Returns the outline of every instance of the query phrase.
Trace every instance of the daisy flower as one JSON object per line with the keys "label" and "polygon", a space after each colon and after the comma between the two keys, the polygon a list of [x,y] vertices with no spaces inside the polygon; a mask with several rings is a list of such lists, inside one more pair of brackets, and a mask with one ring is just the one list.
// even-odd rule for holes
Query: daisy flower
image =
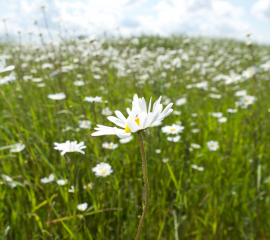
{"label": "daisy flower", "polygon": [[201,146],[200,145],[195,143],[191,143],[191,147],[197,149],[201,148]]}
{"label": "daisy flower", "polygon": [[84,189],[87,189],[92,190],[94,185],[95,184],[91,182],[89,183],[88,184],[83,186]]}
{"label": "daisy flower", "polygon": [[63,155],[68,152],[79,152],[83,154],[85,153],[85,152],[81,150],[87,147],[85,145],[84,147],[84,142],[81,142],[77,144],[77,141],[69,142],[71,141],[67,141],[64,143],[58,143],[56,142],[54,143],[55,147],[54,149],[61,151],[61,155]]}
{"label": "daisy flower", "polygon": [[59,179],[58,181],[57,179],[57,184],[61,186],[62,186],[68,183],[68,179],[63,180],[65,179]]}
{"label": "daisy flower", "polygon": [[218,119],[219,124],[220,123],[223,123],[227,122],[227,118],[226,117],[222,117]]}
{"label": "daisy flower", "polygon": [[11,146],[13,147],[9,150],[12,152],[20,152],[25,149],[25,145],[21,143],[18,143]]}
{"label": "daisy flower", "polygon": [[78,120],[79,126],[80,128],[87,129],[91,128],[91,122],[88,120],[80,120],[79,122]]}
{"label": "daisy flower", "polygon": [[97,125],[98,127],[94,129],[98,131],[94,133],[93,132],[92,136],[110,135],[116,135],[121,138],[125,138],[130,136],[131,134],[145,129],[149,127],[152,127],[160,125],[162,120],[172,112],[171,105],[172,107],[173,103],[168,104],[166,108],[162,112],[163,106],[161,103],[161,96],[154,104],[151,112],[151,98],[150,100],[148,108],[147,107],[146,102],[144,98],[138,98],[136,93],[133,98],[132,107],[132,111],[127,107],[128,118],[125,118],[123,114],[119,110],[115,111],[116,117],[110,115],[107,119],[123,129],[121,129],[114,127],[109,127],[101,125]]}
{"label": "daisy flower", "polygon": [[87,203],[84,203],[77,205],[77,209],[81,211],[85,211],[87,209],[88,205]]}
{"label": "daisy flower", "polygon": [[204,168],[202,167],[198,167],[197,165],[193,164],[191,166],[192,168],[197,170],[200,171],[204,171]]}
{"label": "daisy flower", "polygon": [[175,134],[182,133],[184,128],[185,127],[178,125],[174,124],[171,126],[166,126],[161,128],[163,129],[161,129],[163,133],[170,134]]}
{"label": "daisy flower", "polygon": [[208,141],[207,143],[207,146],[210,151],[216,151],[219,147],[219,143],[216,141],[210,140],[212,141]]}
{"label": "daisy flower", "polygon": [[102,144],[103,149],[104,148],[113,150],[117,148],[118,146],[118,144],[115,144],[111,142],[112,143],[108,143],[106,142]]}
{"label": "daisy flower", "polygon": [[258,72],[258,68],[254,66],[251,67],[247,69],[242,73],[243,77],[245,77],[247,79],[253,76]]}
{"label": "daisy flower", "polygon": [[46,177],[45,177],[41,179],[40,178],[41,183],[46,184],[54,181],[55,179],[55,177],[53,173],[51,173],[48,178]]}
{"label": "daisy flower", "polygon": [[175,102],[176,107],[177,106],[181,106],[184,105],[187,101],[187,99],[185,98],[181,98],[179,99]]}
{"label": "daisy flower", "polygon": [[256,97],[248,95],[244,96],[240,99],[240,105],[244,108],[245,108],[249,105],[253,104],[255,102],[256,98]]}
{"label": "daisy flower", "polygon": [[91,102],[102,102],[102,97],[97,96],[95,97],[86,97],[85,96],[84,101]]}
{"label": "daisy flower", "polygon": [[92,171],[96,173],[95,174],[96,176],[100,176],[105,177],[111,174],[113,171],[110,165],[107,163],[102,162],[102,163],[96,165],[96,167],[92,168]]}
{"label": "daisy flower", "polygon": [[17,184],[16,183],[12,183],[13,179],[12,181],[12,177],[11,179],[8,175],[2,174],[2,178],[5,179],[3,180],[9,183],[7,184],[13,188],[17,186]]}
{"label": "daisy flower", "polygon": [[112,114],[112,112],[107,106],[104,110],[103,108],[101,114],[102,112],[102,115],[108,116]]}
{"label": "daisy flower", "polygon": [[179,142],[180,138],[182,137],[180,136],[177,136],[173,137],[167,137],[167,140],[173,142]]}
{"label": "daisy flower", "polygon": [[58,93],[56,94],[49,94],[48,97],[49,98],[53,100],[61,100],[66,98],[66,95],[63,93]]}

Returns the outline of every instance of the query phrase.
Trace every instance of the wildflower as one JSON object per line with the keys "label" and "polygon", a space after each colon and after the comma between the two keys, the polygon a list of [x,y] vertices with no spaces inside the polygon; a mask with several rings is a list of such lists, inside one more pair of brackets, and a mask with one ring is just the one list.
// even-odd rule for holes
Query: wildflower
{"label": "wildflower", "polygon": [[210,151],[216,151],[219,147],[219,143],[216,141],[210,140],[212,141],[208,141],[207,143],[207,146]]}
{"label": "wildflower", "polygon": [[127,137],[128,138],[123,138],[119,140],[121,144],[122,143],[126,143],[130,142],[133,138],[132,134],[131,136]]}
{"label": "wildflower", "polygon": [[197,113],[193,113],[192,112],[191,117],[197,117],[199,115]]}
{"label": "wildflower", "polygon": [[180,136],[177,136],[173,137],[167,137],[167,140],[173,142],[179,142],[180,138],[182,137]]}
{"label": "wildflower", "polygon": [[37,82],[35,83],[42,82],[42,78],[32,78],[32,82]]}
{"label": "wildflower", "polygon": [[53,173],[51,173],[48,178],[46,177],[45,177],[41,179],[40,178],[41,183],[46,184],[54,181],[55,179],[55,177]]}
{"label": "wildflower", "polygon": [[220,123],[223,123],[227,122],[227,118],[226,117],[222,117],[218,119],[219,124]]}
{"label": "wildflower", "polygon": [[126,119],[120,111],[115,111],[117,118],[112,116],[108,117],[108,121],[109,120],[124,129],[120,129],[115,127],[108,127],[101,125],[96,125],[99,127],[94,129],[98,131],[92,134],[92,136],[111,135],[116,135],[121,138],[129,137],[131,134],[147,128],[156,126],[161,124],[161,121],[173,111],[171,107],[173,103],[168,104],[168,106],[162,111],[163,106],[160,103],[161,97],[154,103],[153,107],[153,111],[151,113],[151,99],[149,104],[148,111],[147,108],[146,103],[144,98],[138,98],[137,94],[135,94],[133,99],[132,106],[132,111],[128,107],[127,111],[129,115]]}
{"label": "wildflower", "polygon": [[240,99],[240,106],[241,104],[242,108],[245,108],[249,105],[253,104],[255,102],[256,98],[256,97],[248,95],[244,96]]}
{"label": "wildflower", "polygon": [[12,177],[11,179],[8,175],[2,174],[2,178],[7,182],[9,183],[7,184],[13,188],[14,188],[18,185],[16,183],[12,183],[13,179],[12,181]]}
{"label": "wildflower", "polygon": [[247,69],[242,73],[243,77],[247,78],[247,79],[253,76],[258,72],[258,68],[254,66],[251,67]]}
{"label": "wildflower", "polygon": [[68,179],[63,180],[65,179],[59,179],[58,181],[57,179],[57,184],[61,186],[62,186],[68,183]]}
{"label": "wildflower", "polygon": [[73,184],[70,189],[67,191],[71,193],[75,193],[75,190]]}
{"label": "wildflower", "polygon": [[154,151],[158,154],[162,153],[161,152],[161,149],[157,149]]}
{"label": "wildflower", "polygon": [[80,80],[79,80],[78,81],[74,81],[73,84],[76,86],[82,86],[86,84],[82,81]]}
{"label": "wildflower", "polygon": [[102,115],[108,116],[112,114],[112,112],[107,106],[104,110],[103,108],[101,114],[102,112]]}
{"label": "wildflower", "polygon": [[84,203],[77,205],[77,209],[81,211],[85,211],[87,209],[88,205],[87,203]]}
{"label": "wildflower", "polygon": [[84,101],[93,102],[102,102],[102,97],[101,97],[95,96],[97,97],[86,97],[85,96]]}
{"label": "wildflower", "polygon": [[44,83],[41,83],[37,84],[37,87],[45,87],[46,84]]}
{"label": "wildflower", "polygon": [[84,189],[87,189],[92,190],[94,185],[95,184],[91,182],[89,183],[88,184],[83,186]]}
{"label": "wildflower", "polygon": [[49,98],[53,100],[61,100],[66,98],[66,95],[63,93],[58,93],[56,94],[49,94],[48,97]]}
{"label": "wildflower", "polygon": [[182,133],[184,128],[185,127],[178,125],[174,124],[171,126],[166,126],[161,128],[163,129],[161,129],[163,133],[170,134],[175,134]]}
{"label": "wildflower", "polygon": [[173,113],[175,115],[181,115],[181,111],[174,110]]}
{"label": "wildflower", "polygon": [[163,157],[162,162],[165,163],[169,162],[170,159],[168,158],[164,158]]}
{"label": "wildflower", "polygon": [[97,166],[93,168],[92,167],[92,171],[96,173],[95,174],[96,176],[100,176],[105,177],[111,174],[114,171],[110,168],[112,167],[107,163],[101,162],[103,163],[97,164]]}
{"label": "wildflower", "polygon": [[88,120],[81,120],[79,121],[78,121],[80,129],[81,128],[86,129],[90,129],[91,127],[91,122]]}
{"label": "wildflower", "polygon": [[223,113],[221,112],[213,112],[212,115],[213,117],[217,117],[218,118],[222,117]]}
{"label": "wildflower", "polygon": [[12,152],[20,152],[25,149],[25,145],[21,143],[17,143],[17,144],[11,146],[13,147],[9,150]]}
{"label": "wildflower", "polygon": [[192,129],[191,131],[192,133],[196,133],[200,132],[200,129]]}
{"label": "wildflower", "polygon": [[197,170],[200,171],[204,171],[204,168],[202,167],[198,167],[197,165],[193,164],[191,166],[192,168]]}
{"label": "wildflower", "polygon": [[219,94],[211,94],[213,93],[209,94],[209,95],[211,98],[220,99],[221,97],[221,95]]}
{"label": "wildflower", "polygon": [[64,143],[58,143],[56,142],[54,143],[55,147],[54,149],[61,151],[61,155],[63,155],[68,152],[79,152],[83,154],[85,153],[85,152],[81,150],[87,147],[83,145],[85,144],[84,143],[83,141],[77,144],[77,141],[69,142],[71,141],[67,141]]}
{"label": "wildflower", "polygon": [[239,110],[235,109],[232,109],[231,108],[227,109],[227,112],[230,113],[235,113]]}
{"label": "wildflower", "polygon": [[242,90],[235,92],[235,94],[234,95],[238,97],[242,96],[246,96],[247,94],[247,90]]}
{"label": "wildflower", "polygon": [[102,144],[102,147],[108,149],[114,150],[114,149],[118,148],[118,144],[115,144],[111,142],[112,143],[108,143],[106,142]]}
{"label": "wildflower", "polygon": [[269,59],[266,63],[261,65],[260,67],[265,71],[270,70],[270,61]]}
{"label": "wildflower", "polygon": [[186,98],[182,98],[178,99],[175,103],[176,106],[180,106],[184,105],[187,101]]}
{"label": "wildflower", "polygon": [[6,66],[6,62],[4,58],[2,58],[2,60],[0,62],[0,73],[1,73],[14,70],[15,68],[15,66],[14,65]]}
{"label": "wildflower", "polygon": [[234,75],[230,77],[228,77],[226,78],[225,83],[226,85],[237,82],[241,80],[241,76],[239,75]]}
{"label": "wildflower", "polygon": [[201,148],[201,146],[200,145],[195,143],[191,143],[191,147],[197,149]]}

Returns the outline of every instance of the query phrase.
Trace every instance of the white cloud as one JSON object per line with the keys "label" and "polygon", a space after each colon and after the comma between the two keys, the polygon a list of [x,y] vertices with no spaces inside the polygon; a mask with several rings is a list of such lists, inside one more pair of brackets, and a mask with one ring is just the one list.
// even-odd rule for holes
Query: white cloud
{"label": "white cloud", "polygon": [[265,20],[270,20],[270,0],[260,0],[254,4],[251,11],[252,11],[253,14],[260,19]]}

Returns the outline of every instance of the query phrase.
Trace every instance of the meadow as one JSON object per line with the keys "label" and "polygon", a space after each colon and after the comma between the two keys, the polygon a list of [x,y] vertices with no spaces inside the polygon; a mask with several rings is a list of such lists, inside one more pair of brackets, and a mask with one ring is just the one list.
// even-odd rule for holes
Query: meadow
{"label": "meadow", "polygon": [[[187,239],[270,239],[270,156],[270,130],[269,126],[270,108],[270,46],[253,44],[227,39],[216,39],[203,37],[191,38],[183,36],[174,36],[167,38],[146,36],[138,38],[63,38],[60,42],[22,43],[5,43],[0,46],[0,109],[0,239],[64,239],[121,240],[134,239],[143,209],[145,195],[142,171],[142,163],[137,134],[125,140],[113,135],[93,136],[95,125],[116,126],[106,118],[114,115],[117,109],[127,118],[126,108],[130,108],[134,94],[144,98],[148,104],[152,96],[152,104],[161,96],[163,107],[172,102],[174,111],[162,121],[161,125],[144,130],[143,135],[150,189],[149,204],[140,239],[174,240]],[[61,153],[58,149],[63,149],[65,141],[76,141],[82,148],[69,149]],[[106,162],[107,172],[98,173],[93,167]]]}

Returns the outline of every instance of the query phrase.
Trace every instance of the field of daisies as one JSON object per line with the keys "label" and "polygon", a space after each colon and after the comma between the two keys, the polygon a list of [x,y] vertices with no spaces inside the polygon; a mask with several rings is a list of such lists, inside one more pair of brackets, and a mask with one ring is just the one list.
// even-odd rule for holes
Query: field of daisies
{"label": "field of daisies", "polygon": [[146,217],[143,224],[140,239],[174,240],[187,239],[270,239],[270,98],[270,47],[225,39],[174,37],[167,38],[151,37],[126,39],[76,38],[54,43],[32,44],[19,44],[13,43],[0,45],[0,213],[0,239],[61,239],[121,240],[134,239],[145,207],[145,190],[142,169],[142,161],[137,132],[142,133],[147,163],[147,170],[150,193]]}

